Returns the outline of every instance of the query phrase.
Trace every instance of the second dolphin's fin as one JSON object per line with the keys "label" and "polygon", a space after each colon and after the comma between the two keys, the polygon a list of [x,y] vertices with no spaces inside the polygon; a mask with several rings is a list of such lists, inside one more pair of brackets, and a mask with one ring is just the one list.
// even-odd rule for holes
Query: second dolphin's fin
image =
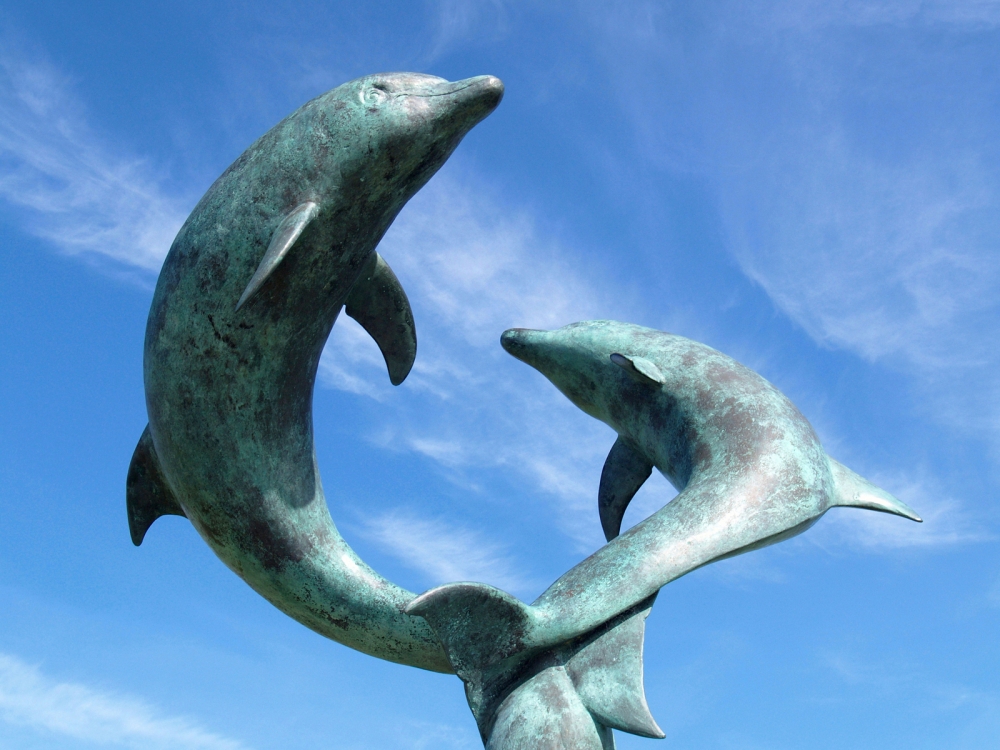
{"label": "second dolphin's fin", "polygon": [[159,517],[165,515],[174,515],[185,516],[184,511],[169,488],[163,476],[148,424],[136,447],[129,468],[126,481],[126,495],[128,518],[131,539],[136,546],[140,545],[148,528]]}
{"label": "second dolphin's fin", "polygon": [[315,217],[319,210],[318,204],[312,201],[306,201],[295,208],[280,222],[272,237],[264,256],[237,303],[236,310],[240,309],[261,287],[282,261],[310,221]]}
{"label": "second dolphin's fin", "polygon": [[647,606],[616,625],[577,652],[566,664],[566,669],[585,707],[601,725],[641,736],[660,739],[665,736],[651,714],[644,694],[642,657],[645,623],[653,602],[647,601]]}
{"label": "second dolphin's fin", "polygon": [[373,253],[351,290],[346,302],[346,313],[360,324],[377,343],[384,357],[392,384],[399,385],[407,376],[414,362],[417,345],[414,320],[407,297],[393,271],[378,253]]}
{"label": "second dolphin's fin", "polygon": [[636,450],[631,443],[619,436],[607,457],[600,480],[598,501],[600,518],[603,530],[608,542],[619,535],[624,514],[633,497],[652,473],[653,464]]}
{"label": "second dolphin's fin", "polygon": [[834,505],[863,508],[898,515],[917,522],[923,521],[909,506],[828,456],[828,459],[836,486]]}

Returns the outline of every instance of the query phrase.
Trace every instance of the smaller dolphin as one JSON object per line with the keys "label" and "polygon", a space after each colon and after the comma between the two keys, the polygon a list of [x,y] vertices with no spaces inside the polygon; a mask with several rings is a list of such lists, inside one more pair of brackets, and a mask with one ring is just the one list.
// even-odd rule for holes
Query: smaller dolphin
{"label": "smaller dolphin", "polygon": [[[811,425],[781,392],[759,375],[710,347],[674,335],[612,320],[576,323],[552,332],[515,329],[505,331],[500,342],[509,353],[539,370],[582,410],[612,427],[619,435],[606,461],[599,489],[599,511],[609,543],[560,578],[529,607],[495,588],[480,584],[450,584],[428,591],[409,604],[406,611],[426,618],[442,641],[454,669],[466,682],[471,701],[498,674],[515,674],[520,665],[591,633],[640,605],[667,583],[703,565],[787,539],[808,529],[832,506],[850,506],[896,514],[917,521],[922,520],[903,503],[826,455]],[[618,537],[625,509],[655,466],[681,493],[661,510]],[[645,725],[650,736],[656,725],[641,717],[620,727],[630,732]]]}
{"label": "smaller dolphin", "polygon": [[[573,324],[552,332],[513,329],[503,333],[501,344],[509,353],[536,368],[582,410],[612,427],[619,435],[605,463],[599,490],[599,511],[607,536],[617,536],[626,507],[655,467],[681,492],[671,503],[587,561],[587,576],[611,570],[637,589],[628,595],[636,603],[675,578],[710,562],[776,543],[809,529],[830,507],[847,506],[886,512],[921,521],[913,509],[827,456],[809,422],[781,392],[759,375],[712,348],[682,337],[616,321],[593,321]],[[586,571],[571,572],[550,590],[553,595]]]}

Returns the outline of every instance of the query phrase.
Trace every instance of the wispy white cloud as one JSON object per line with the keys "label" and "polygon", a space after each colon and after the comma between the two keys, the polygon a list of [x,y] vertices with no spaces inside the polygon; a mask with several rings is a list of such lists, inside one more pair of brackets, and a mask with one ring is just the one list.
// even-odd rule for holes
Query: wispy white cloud
{"label": "wispy white cloud", "polygon": [[[759,161],[744,165],[739,178],[719,185],[722,204],[737,258],[748,275],[819,342],[851,349],[871,359],[894,357],[907,361],[930,382],[959,373],[978,388],[957,388],[936,397],[959,421],[968,417],[987,430],[999,423],[996,353],[989,344],[996,330],[1000,262],[987,243],[966,228],[998,199],[992,181],[978,156],[889,166],[861,159],[838,133],[807,132],[798,142],[812,141],[812,152],[792,149],[781,158],[764,148]],[[469,470],[484,467],[511,468],[558,502],[561,527],[586,549],[602,543],[593,508],[600,468],[611,438],[606,429],[580,414],[535,372],[519,364],[500,366],[499,332],[514,325],[548,328],[591,317],[631,317],[622,299],[537,228],[529,212],[501,203],[475,180],[437,177],[405,210],[380,247],[405,284],[417,315],[422,350],[405,388],[431,401],[415,407],[371,439],[390,447],[422,454],[467,483]],[[88,127],[66,79],[49,66],[7,53],[0,54],[0,197],[26,209],[27,228],[70,252],[96,253],[149,271],[157,269],[184,214],[141,162],[114,155]],[[378,348],[352,320],[341,319],[321,362],[320,380],[324,385],[383,401],[391,394]],[[926,525],[917,530],[868,514],[840,525],[869,547],[947,544],[977,539],[955,501],[936,503]],[[469,22],[461,8],[441,5],[442,24],[456,34]]]}
{"label": "wispy white cloud", "polygon": [[[657,97],[634,97],[626,87],[618,104],[635,124],[637,150],[674,173],[695,174],[715,191],[721,224],[732,253],[747,276],[818,343],[890,365],[912,376],[920,407],[954,429],[1000,443],[1000,354],[992,343],[1000,334],[1000,231],[994,218],[1000,210],[1000,186],[994,170],[996,133],[989,76],[982,73],[978,58],[958,41],[964,33],[970,45],[980,43],[983,26],[1000,23],[1000,4],[993,2],[778,2],[751,5],[724,2],[701,15],[697,26],[673,23],[662,13],[653,26],[619,14],[596,13],[592,25],[595,42],[615,80],[627,80],[638,71],[685,71],[684,76],[667,76]],[[927,23],[948,23],[955,42],[926,47]]]}
{"label": "wispy white cloud", "polygon": [[384,447],[415,452],[434,460],[457,481],[469,484],[476,469],[493,468],[515,473],[556,502],[559,526],[588,550],[602,543],[596,512],[596,493],[603,459],[613,440],[607,429],[581,413],[536,372],[512,359],[499,347],[499,334],[508,327],[552,328],[586,318],[624,316],[621,302],[598,287],[585,267],[569,264],[565,250],[538,231],[527,212],[506,206],[490,196],[488,187],[469,178],[439,176],[409,204],[378,248],[399,277],[411,301],[418,328],[418,356],[412,373],[400,390],[391,389],[378,348],[352,320],[342,318],[335,327],[322,361],[322,384],[394,403],[392,422],[369,437]]}
{"label": "wispy white cloud", "polygon": [[448,51],[453,47],[474,38],[481,40],[502,34],[507,28],[508,1],[502,0],[436,0],[431,4],[434,41],[429,55],[433,59]]}
{"label": "wispy white cloud", "polygon": [[107,258],[146,271],[157,271],[186,215],[182,202],[165,193],[148,163],[140,159],[123,157],[87,126],[85,109],[73,94],[71,81],[48,63],[19,54],[17,47],[7,39],[0,54],[0,197],[19,211],[25,229],[68,253]]}
{"label": "wispy white cloud", "polygon": [[383,401],[388,392],[388,375],[380,380],[371,376],[384,362],[378,347],[365,330],[346,315],[342,313],[334,327],[337,346],[327,345],[322,355],[318,372],[318,381],[325,386],[347,392],[370,397],[378,401]]}
{"label": "wispy white cloud", "polygon": [[1000,207],[1000,192],[981,156],[972,153],[933,160],[925,158],[888,166],[852,150],[841,136],[815,134],[814,144],[782,154],[770,153],[756,169],[745,171],[742,189],[730,181],[721,188],[726,221],[736,256],[747,275],[758,283],[782,310],[821,344],[853,351],[871,361],[882,361],[911,373],[927,408],[943,422],[959,430],[994,437],[1000,424],[1000,354],[992,344],[1000,333],[1000,256],[994,251],[1000,237],[991,218]]}
{"label": "wispy white cloud", "polygon": [[442,518],[425,518],[411,511],[397,510],[392,512],[364,519],[361,529],[362,535],[375,543],[382,549],[424,575],[430,585],[456,581],[475,581],[488,583],[514,593],[523,592],[533,588],[533,583],[517,570],[507,549],[489,539],[480,531],[464,528]]}
{"label": "wispy white cloud", "polygon": [[554,241],[538,231],[530,212],[513,205],[507,205],[491,195],[490,185],[468,178],[464,180],[442,176],[422,191],[384,239],[382,247],[394,268],[406,275],[409,289],[414,289],[422,305],[436,321],[454,331],[472,346],[496,349],[500,332],[511,325],[544,328],[570,323],[582,315],[606,309],[610,295],[593,282],[597,271],[590,272]]}
{"label": "wispy white cloud", "polygon": [[30,727],[40,732],[72,738],[97,744],[146,750],[240,750],[246,747],[241,742],[212,733],[187,718],[168,716],[141,700],[100,691],[81,684],[57,681],[12,655],[0,653],[0,719],[11,724]]}
{"label": "wispy white cloud", "polygon": [[927,375],[943,372],[968,372],[991,364],[996,355],[983,332],[996,327],[998,302],[994,293],[1000,286],[1000,262],[985,228],[975,226],[999,199],[976,159],[898,166],[877,165],[849,150],[838,137],[828,143],[772,164],[765,174],[757,174],[757,190],[764,184],[775,189],[771,196],[753,198],[731,187],[727,197],[729,224],[737,256],[746,273],[764,288],[776,303],[820,342],[853,350],[869,359],[900,358]]}
{"label": "wispy white cloud", "polygon": [[722,210],[735,255],[746,274],[763,288],[778,306],[822,345],[850,350],[872,361],[881,361],[911,373],[927,407],[941,420],[959,430],[994,437],[1000,424],[1000,354],[992,343],[1000,334],[1000,234],[992,218],[1000,207],[1000,190],[984,153],[927,143],[926,153],[888,162],[860,151],[843,131],[802,123],[799,134],[789,136],[781,150],[760,149],[759,161],[741,171],[741,180],[719,180]]}

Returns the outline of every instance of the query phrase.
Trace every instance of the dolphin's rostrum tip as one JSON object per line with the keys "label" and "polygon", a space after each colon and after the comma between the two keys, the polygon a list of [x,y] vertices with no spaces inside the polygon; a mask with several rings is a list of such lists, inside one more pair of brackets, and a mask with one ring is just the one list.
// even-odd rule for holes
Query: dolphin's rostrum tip
{"label": "dolphin's rostrum tip", "polygon": [[494,76],[488,76],[484,86],[492,95],[496,100],[494,107],[498,106],[502,100],[505,92],[505,88],[503,82],[498,78]]}
{"label": "dolphin's rostrum tip", "polygon": [[504,350],[510,352],[512,347],[516,347],[519,338],[518,334],[524,329],[515,328],[506,330],[501,334],[500,343]]}
{"label": "dolphin's rostrum tip", "polygon": [[503,332],[500,339],[501,346],[507,352],[516,358],[523,360],[523,356],[529,346],[533,336],[544,332],[531,329],[521,328],[512,328]]}

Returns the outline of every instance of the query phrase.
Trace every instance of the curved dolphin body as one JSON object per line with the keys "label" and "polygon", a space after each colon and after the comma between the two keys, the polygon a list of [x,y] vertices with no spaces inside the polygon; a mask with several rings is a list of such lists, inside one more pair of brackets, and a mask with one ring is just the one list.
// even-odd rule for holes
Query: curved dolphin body
{"label": "curved dolphin body", "polygon": [[340,310],[344,307],[377,339],[394,385],[405,379],[415,356],[416,341],[407,297],[375,248],[402,206],[442,165],[468,131],[494,109],[504,93],[500,80],[486,75],[453,83],[420,74],[383,74],[351,81],[307,103],[255,142],[209,189],[177,235],[158,279],[146,330],[144,372],[149,424],[135,452],[127,481],[129,524],[135,545],[160,514],[185,515],[224,563],[282,611],[325,636],[380,658],[438,671],[451,671],[439,642],[425,622],[401,611],[414,595],[386,581],[362,562],[340,536],[328,512],[313,451],[312,393],[321,351]]}
{"label": "curved dolphin body", "polygon": [[[563,576],[529,607],[497,589],[480,584],[450,584],[427,592],[410,604],[407,611],[426,617],[441,638],[455,668],[482,709],[481,730],[509,708],[525,667],[638,608],[665,584],[705,564],[784,540],[808,529],[832,506],[862,507],[920,520],[907,506],[827,456],[810,425],[789,400],[762,377],[715,350],[682,337],[619,322],[591,320],[550,332],[512,329],[500,339],[507,352],[538,369],[581,409],[612,427],[619,435],[604,466],[599,493],[599,508],[606,535],[612,541]],[[647,519],[618,537],[626,506],[655,466],[681,491],[675,499]],[[658,730],[644,711],[645,699],[632,695],[630,713],[611,715],[593,702],[582,702],[598,724],[654,736]],[[624,700],[641,688],[641,680],[605,666],[606,678],[619,687],[608,690]],[[607,748],[597,737],[576,745],[555,740],[545,747]],[[641,628],[634,624],[630,650],[641,648]]]}

